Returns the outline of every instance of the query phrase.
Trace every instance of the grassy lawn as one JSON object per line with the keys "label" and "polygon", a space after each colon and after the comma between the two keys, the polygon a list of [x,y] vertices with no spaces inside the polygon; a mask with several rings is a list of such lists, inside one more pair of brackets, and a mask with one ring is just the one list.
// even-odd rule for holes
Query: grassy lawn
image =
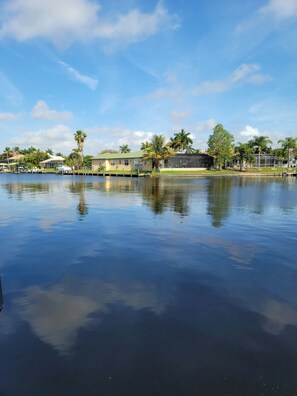
{"label": "grassy lawn", "polygon": [[[280,173],[287,172],[287,168],[285,167],[272,167],[268,168],[259,168],[261,169],[255,168],[249,168],[245,170],[245,172],[262,173]],[[294,169],[292,168],[288,171],[293,172],[294,172]]]}
{"label": "grassy lawn", "polygon": [[[274,174],[280,174],[286,172],[287,172],[287,168],[260,168],[260,170],[257,168],[248,168],[240,172],[240,170],[239,169],[215,170],[204,170],[188,171],[178,170],[180,171],[174,170],[163,171],[159,174],[164,175],[204,175],[238,175],[251,174],[249,173],[258,174],[265,174],[269,173]],[[296,170],[294,169],[290,169],[290,172],[294,172]]]}
{"label": "grassy lawn", "polygon": [[187,171],[179,170],[170,170],[166,171],[163,171],[159,174],[162,175],[221,175],[231,174],[239,173],[232,170],[220,170],[222,171],[216,170],[196,170],[192,171],[186,170]]}

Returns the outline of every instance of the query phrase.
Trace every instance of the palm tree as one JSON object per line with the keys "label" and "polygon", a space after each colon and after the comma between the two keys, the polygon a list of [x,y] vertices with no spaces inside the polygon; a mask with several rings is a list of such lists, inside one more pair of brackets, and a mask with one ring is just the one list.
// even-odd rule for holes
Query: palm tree
{"label": "palm tree", "polygon": [[81,154],[79,148],[76,148],[75,150],[74,148],[67,158],[65,163],[70,166],[73,167],[73,170],[79,169],[80,168],[81,160]]}
{"label": "palm tree", "polygon": [[152,168],[158,172],[160,171],[160,162],[175,154],[174,150],[171,148],[169,144],[165,144],[165,137],[162,135],[158,135],[156,134],[152,136],[151,141],[149,146],[146,150],[143,156],[143,160],[151,160],[152,162]]}
{"label": "palm tree", "polygon": [[240,171],[242,171],[244,162],[252,163],[254,158],[252,154],[252,148],[249,144],[245,143],[240,143],[239,141],[238,146],[235,147],[235,154],[237,157],[239,161],[240,165]]}
{"label": "palm tree", "polygon": [[120,153],[130,153],[131,151],[131,150],[128,145],[123,145],[119,147]]}
{"label": "palm tree", "polygon": [[142,142],[141,145],[141,150],[145,150],[149,148],[151,144],[150,142],[146,141],[144,142]]}
{"label": "palm tree", "polygon": [[10,147],[5,147],[4,152],[5,155],[6,153],[7,165],[8,163],[8,168],[10,168],[9,162],[8,159],[11,154],[11,150]]}
{"label": "palm tree", "polygon": [[258,154],[258,169],[260,169],[260,162],[261,154],[262,152],[267,150],[269,144],[272,144],[272,141],[266,136],[254,136],[253,139],[248,142],[248,145],[249,143],[250,147],[257,148]]}
{"label": "palm tree", "polygon": [[290,151],[292,151],[296,150],[297,146],[297,138],[287,137],[285,139],[281,140],[278,141],[279,144],[280,142],[283,149],[283,150],[287,151],[288,165],[288,169],[289,171],[290,163]]}
{"label": "palm tree", "polygon": [[77,143],[78,149],[79,154],[80,152],[81,158],[81,163],[83,163],[83,154],[84,142],[87,136],[87,135],[84,131],[80,130],[79,130],[74,133],[74,138]]}
{"label": "palm tree", "polygon": [[170,139],[170,146],[174,149],[181,152],[185,151],[187,153],[191,153],[193,150],[191,146],[193,143],[193,141],[190,136],[190,133],[185,131],[183,128],[180,133],[175,133],[173,138]]}

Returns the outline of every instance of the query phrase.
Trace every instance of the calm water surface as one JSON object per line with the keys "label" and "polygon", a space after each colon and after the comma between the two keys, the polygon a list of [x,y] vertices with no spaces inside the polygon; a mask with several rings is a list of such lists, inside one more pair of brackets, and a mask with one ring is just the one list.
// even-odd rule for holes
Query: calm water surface
{"label": "calm water surface", "polygon": [[49,396],[218,395],[297,395],[297,183],[296,179],[250,179],[246,178],[162,179],[101,178],[46,175],[2,175],[0,179],[0,231],[1,243],[0,268],[4,306],[0,315],[0,396]]}

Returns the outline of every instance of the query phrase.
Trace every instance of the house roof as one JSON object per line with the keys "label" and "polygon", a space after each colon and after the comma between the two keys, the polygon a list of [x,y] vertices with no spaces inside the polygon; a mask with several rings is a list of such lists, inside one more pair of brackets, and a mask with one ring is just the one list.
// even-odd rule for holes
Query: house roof
{"label": "house roof", "polygon": [[44,164],[52,162],[56,162],[61,161],[59,162],[66,160],[63,157],[59,156],[50,156],[50,158],[40,162],[40,164]]}
{"label": "house roof", "polygon": [[106,153],[98,155],[93,157],[92,160],[100,160],[119,159],[133,159],[140,158],[144,155],[145,151],[143,150],[141,150],[139,151],[127,153]]}

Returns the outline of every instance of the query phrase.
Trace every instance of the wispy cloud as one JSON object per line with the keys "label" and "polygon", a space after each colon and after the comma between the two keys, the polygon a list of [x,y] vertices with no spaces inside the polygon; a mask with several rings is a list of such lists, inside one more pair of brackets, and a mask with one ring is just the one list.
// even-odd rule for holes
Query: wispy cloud
{"label": "wispy cloud", "polygon": [[0,96],[2,96],[6,102],[15,106],[17,106],[21,104],[23,100],[23,96],[21,92],[11,80],[3,73],[2,73],[0,69],[0,85],[1,87],[0,92]]}
{"label": "wispy cloud", "polygon": [[42,100],[39,100],[35,105],[32,110],[31,112],[31,116],[36,119],[42,120],[57,121],[64,121],[69,119],[72,118],[72,113],[69,111],[59,111],[50,109],[46,102]]}
{"label": "wispy cloud", "polygon": [[173,122],[177,124],[191,117],[192,115],[192,111],[190,110],[185,110],[181,111],[173,111],[170,113],[170,117]]}
{"label": "wispy cloud", "polygon": [[92,90],[96,90],[96,89],[98,85],[98,79],[91,77],[88,76],[81,73],[71,66],[64,62],[60,61],[59,60],[59,64],[61,64],[67,71],[70,76],[75,80],[83,84]]}
{"label": "wispy cloud", "polygon": [[290,18],[296,18],[297,16],[297,1],[295,0],[270,0],[267,4],[259,9],[259,13],[261,16],[268,17],[272,17],[277,19],[278,20],[284,20]]}
{"label": "wispy cloud", "polygon": [[258,43],[265,39],[274,29],[279,27],[279,25],[283,24],[292,19],[297,18],[297,0],[269,0],[265,5],[259,8],[250,16],[240,21],[236,27],[235,32],[240,35],[244,33],[251,33],[253,37],[252,42]]}
{"label": "wispy cloud", "polygon": [[95,39],[105,39],[111,41],[119,41],[123,43],[129,43],[136,42],[155,34],[163,28],[176,28],[178,25],[177,17],[169,13],[161,1],[159,2],[151,13],[146,13],[136,9],[129,10],[126,14],[117,15],[104,19],[98,15],[101,7],[97,2],[89,0],[55,0],[47,1],[25,0],[11,0],[5,2],[2,6],[3,23],[0,29],[0,37],[12,37],[19,41],[24,41],[35,38],[43,38],[52,42],[57,46],[68,46],[77,41],[83,42]]}
{"label": "wispy cloud", "polygon": [[217,123],[214,119],[210,119],[208,120],[199,122],[199,123],[194,126],[193,131],[199,133],[204,132],[208,132],[210,133],[217,124]]}
{"label": "wispy cloud", "polygon": [[2,112],[1,114],[0,112],[0,121],[10,121],[16,119],[19,115],[20,114],[6,112]]}
{"label": "wispy cloud", "polygon": [[225,92],[240,84],[260,84],[265,82],[271,80],[270,76],[260,73],[261,67],[259,64],[242,64],[228,76],[224,79],[220,80],[211,80],[203,82],[193,90],[192,94],[195,96],[199,96],[211,94],[217,94]]}

